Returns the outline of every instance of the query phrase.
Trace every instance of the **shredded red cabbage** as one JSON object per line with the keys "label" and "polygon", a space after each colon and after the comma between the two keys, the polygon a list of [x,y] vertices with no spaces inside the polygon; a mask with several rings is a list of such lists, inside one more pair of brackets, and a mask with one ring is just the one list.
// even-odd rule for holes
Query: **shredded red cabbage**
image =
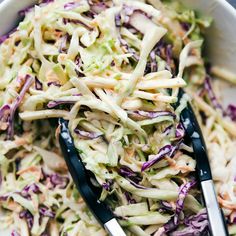
{"label": "shredded red cabbage", "polygon": [[232,104],[231,104],[229,105],[228,106],[226,112],[225,111],[226,115],[228,115],[231,119],[232,121],[236,121],[236,106]]}
{"label": "shredded red cabbage", "polygon": [[66,53],[67,51],[67,42],[70,36],[68,35],[70,34],[65,34],[61,39],[61,43],[59,48],[59,52],[62,53]]}
{"label": "shredded red cabbage", "polygon": [[179,215],[182,211],[184,207],[184,201],[188,193],[193,186],[195,186],[196,182],[197,181],[193,181],[182,185],[180,188],[179,194],[178,197],[176,204],[176,214],[174,218],[174,221],[177,225],[179,218],[178,220],[179,216]]}
{"label": "shredded red cabbage", "polygon": [[[150,19],[152,19],[152,17],[150,16],[145,12],[140,9],[138,9],[132,6],[127,6],[129,5],[124,4],[122,9],[124,13],[125,17],[124,19],[124,23],[127,28],[131,27],[134,28],[134,25],[133,27],[131,23],[130,20],[131,22],[131,17],[135,14],[141,14],[145,16]],[[137,32],[140,32],[137,30],[136,28]]]}
{"label": "shredded red cabbage", "polygon": [[124,4],[123,7],[123,9],[122,9],[124,13],[125,16],[124,21],[125,25],[129,24],[130,18],[133,14],[135,10],[135,8],[130,6],[128,6]]}
{"label": "shredded red cabbage", "polygon": [[28,210],[24,210],[19,213],[19,217],[22,219],[25,219],[30,230],[31,229],[32,229],[34,221],[33,216]]}
{"label": "shredded red cabbage", "polygon": [[189,31],[189,30],[191,26],[191,24],[186,22],[181,22],[180,24],[182,27],[186,32]]}
{"label": "shredded red cabbage", "polygon": [[164,155],[170,154],[173,148],[173,146],[171,145],[166,145],[160,149],[157,155],[151,155],[149,156],[150,160],[146,162],[142,165],[142,169],[140,170],[144,171],[148,169],[158,162],[163,158],[166,156]]}
{"label": "shredded red cabbage", "polygon": [[121,22],[121,15],[119,14],[118,13],[115,17],[115,21],[116,27],[121,27],[122,23]]}
{"label": "shredded red cabbage", "polygon": [[212,104],[215,109],[218,109],[223,110],[222,106],[221,105],[218,101],[213,90],[211,81],[211,77],[208,75],[207,75],[205,80],[204,87],[207,92],[207,94],[209,98],[210,99]]}
{"label": "shredded red cabbage", "polygon": [[94,19],[97,14],[98,13],[96,13],[91,10],[90,10],[86,12],[84,12],[84,15],[92,19]]}
{"label": "shredded red cabbage", "polygon": [[79,24],[84,26],[86,28],[90,30],[92,30],[92,28],[91,27],[87,25],[83,22],[79,20],[71,19],[67,18],[63,18],[63,22],[65,25],[69,23],[75,24]]}
{"label": "shredded red cabbage", "polygon": [[132,177],[136,177],[138,175],[135,173],[129,168],[125,166],[124,166],[120,168],[119,173],[124,177],[130,177],[128,178]]}
{"label": "shredded red cabbage", "polygon": [[50,181],[54,188],[57,187],[61,189],[65,189],[69,182],[69,178],[66,176],[61,176],[57,174],[53,174],[48,176],[50,180]]}
{"label": "shredded red cabbage", "polygon": [[102,184],[102,186],[105,190],[109,192],[110,191],[112,190],[113,181],[111,180],[107,180],[106,182]]}
{"label": "shredded red cabbage", "polygon": [[72,10],[80,6],[81,4],[78,2],[68,2],[70,3],[66,3],[64,6],[64,9],[67,10]]}
{"label": "shredded red cabbage", "polygon": [[164,208],[165,210],[172,211],[173,211],[173,207],[172,207],[171,203],[164,201],[160,201],[160,203],[163,209]]}
{"label": "shredded red cabbage", "polygon": [[136,111],[130,111],[129,114],[139,115],[139,116],[147,118],[151,118],[151,119],[163,116],[170,116],[175,117],[177,116],[173,113],[168,111],[146,111],[138,110]]}
{"label": "shredded red cabbage", "polygon": [[176,142],[175,145],[171,146],[173,147],[169,155],[170,157],[174,157],[174,156],[179,149],[181,148],[181,144],[183,143],[183,139],[179,139],[181,140],[178,140],[177,144]]}
{"label": "shredded red cabbage", "polygon": [[173,58],[172,45],[170,45],[170,44],[166,46],[165,54],[166,56],[167,66],[166,70],[167,68],[170,72],[171,71],[171,67]]}
{"label": "shredded red cabbage", "polygon": [[75,60],[75,64],[80,68],[82,65],[82,61],[79,55],[77,56],[76,56]]}
{"label": "shredded red cabbage", "polygon": [[124,192],[124,194],[126,198],[126,200],[127,200],[129,204],[135,204],[136,202],[136,200],[132,198],[130,193],[128,192]]}
{"label": "shredded red cabbage", "polygon": [[24,188],[21,192],[21,195],[26,198],[29,198],[30,197],[30,193],[34,193],[36,194],[40,193],[40,190],[38,186],[34,183],[35,184],[28,185],[25,187]]}
{"label": "shredded red cabbage", "polygon": [[20,234],[15,230],[14,229],[11,233],[11,236],[20,236]]}
{"label": "shredded red cabbage", "polygon": [[12,139],[14,134],[14,119],[15,113],[17,109],[22,101],[26,93],[30,87],[34,80],[34,78],[32,76],[28,75],[26,75],[24,79],[24,84],[19,95],[15,100],[11,106],[11,109],[9,117],[9,124],[7,134],[7,139]]}
{"label": "shredded red cabbage", "polygon": [[42,216],[51,218],[55,218],[55,213],[48,208],[49,207],[44,206],[40,206],[39,208],[39,212]]}
{"label": "shredded red cabbage", "polygon": [[131,183],[129,184],[131,184],[135,187],[141,189],[148,189],[148,188],[143,186],[139,184],[134,181],[133,181],[130,179],[127,180]]}
{"label": "shredded red cabbage", "polygon": [[35,79],[35,89],[38,90],[43,90],[43,85],[36,76]]}
{"label": "shredded red cabbage", "polygon": [[0,196],[0,201],[7,201],[9,196],[7,195],[4,195]]}
{"label": "shredded red cabbage", "polygon": [[47,4],[55,1],[53,0],[41,0],[41,2],[39,3]]}
{"label": "shredded red cabbage", "polygon": [[122,166],[119,170],[119,174],[124,177],[128,179],[130,182],[130,180],[136,183],[139,183],[140,182],[142,178],[139,176],[138,175],[138,174],[134,172],[129,168],[125,166]]}
{"label": "shredded red cabbage", "polygon": [[0,130],[6,130],[8,128],[9,124],[9,118],[11,110],[10,106],[7,104],[5,105],[3,105],[0,110]]}
{"label": "shredded red cabbage", "polygon": [[61,87],[61,83],[60,85],[58,82],[52,81],[54,82],[49,82],[46,84],[50,87],[52,85],[57,87]]}
{"label": "shredded red cabbage", "polygon": [[182,124],[183,123],[179,123],[176,127],[176,130],[175,135],[177,139],[182,139],[185,135],[185,130]]}
{"label": "shredded red cabbage", "polygon": [[100,137],[101,135],[102,137],[102,134],[98,134],[94,132],[89,132],[77,129],[76,129],[73,131],[81,137],[87,139],[95,139]]}
{"label": "shredded red cabbage", "polygon": [[150,67],[151,71],[149,72],[157,72],[158,68],[157,60],[156,59],[156,55],[154,50],[152,50],[150,54]]}
{"label": "shredded red cabbage", "polygon": [[207,214],[206,209],[201,210],[198,214],[188,217],[184,219],[184,223],[187,227],[182,230],[171,233],[171,236],[183,236],[192,235],[196,236],[209,235],[208,218]]}
{"label": "shredded red cabbage", "polygon": [[101,0],[101,1],[94,2],[91,0],[88,1],[88,2],[90,6],[91,10],[97,14],[98,14],[107,9],[108,7],[105,2],[106,1]]}
{"label": "shredded red cabbage", "polygon": [[164,225],[164,228],[166,233],[174,230],[178,227],[179,223],[179,220],[180,214],[183,210],[184,206],[184,201],[190,190],[196,183],[196,181],[193,181],[189,182],[180,186],[180,189],[177,201],[176,202],[176,208],[174,216]]}
{"label": "shredded red cabbage", "polygon": [[75,104],[75,102],[73,101],[50,101],[47,105],[48,108],[53,108],[59,105],[66,104]]}
{"label": "shredded red cabbage", "polygon": [[137,62],[138,62],[139,58],[139,57],[134,49],[130,47],[126,41],[120,37],[119,36],[119,40],[122,47],[124,47],[124,48],[128,53],[132,54],[132,59]]}

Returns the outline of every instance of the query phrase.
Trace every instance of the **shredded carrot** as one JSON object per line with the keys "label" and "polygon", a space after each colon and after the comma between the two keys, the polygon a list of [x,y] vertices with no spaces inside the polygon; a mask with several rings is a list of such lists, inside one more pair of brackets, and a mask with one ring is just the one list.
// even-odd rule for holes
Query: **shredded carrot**
{"label": "shredded carrot", "polygon": [[15,137],[15,141],[14,141],[17,145],[22,146],[28,143],[25,138],[23,138]]}
{"label": "shredded carrot", "polygon": [[168,166],[175,167],[176,165],[175,159],[174,161],[172,158],[171,158],[166,156],[165,159],[168,163],[170,165]]}
{"label": "shredded carrot", "polygon": [[231,200],[231,199],[228,193],[223,193],[222,196],[223,199],[226,200]]}
{"label": "shredded carrot", "polygon": [[35,176],[38,181],[40,180],[41,176],[41,168],[39,167],[33,166],[31,166],[27,168],[19,171],[15,174],[20,175],[21,175],[25,173],[30,173],[34,176]]}
{"label": "shredded carrot", "polygon": [[195,169],[189,166],[176,166],[175,169],[185,172],[190,172],[195,170]]}
{"label": "shredded carrot", "polygon": [[10,200],[7,205],[7,209],[14,211],[19,213],[22,208],[20,205],[12,200]]}
{"label": "shredded carrot", "polygon": [[232,210],[236,210],[236,204],[230,203],[227,201],[218,196],[218,201],[222,207],[223,206],[225,208]]}

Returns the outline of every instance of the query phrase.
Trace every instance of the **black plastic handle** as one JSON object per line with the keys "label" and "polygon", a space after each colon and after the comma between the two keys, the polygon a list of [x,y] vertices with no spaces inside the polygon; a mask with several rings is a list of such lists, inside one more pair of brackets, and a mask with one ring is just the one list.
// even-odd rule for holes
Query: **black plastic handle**
{"label": "black plastic handle", "polygon": [[59,140],[62,152],[70,173],[79,192],[89,208],[98,221],[102,226],[109,221],[114,218],[113,214],[107,207],[104,203],[99,201],[97,195],[95,194],[90,186],[90,181],[88,177],[87,172],[81,159],[74,145],[74,143],[69,131],[67,122],[63,119],[60,119],[59,124],[60,122],[60,127],[61,131],[59,136]]}
{"label": "black plastic handle", "polygon": [[[204,139],[199,124],[192,108],[190,104],[188,103],[187,107],[181,112],[180,117],[182,123],[185,129],[186,133],[190,139],[191,140],[194,152],[194,156],[196,160],[197,165],[197,169],[200,181],[204,181],[213,179],[212,178],[211,170],[210,168],[208,156],[206,147]],[[181,88],[180,90],[179,96],[180,98],[183,96],[184,92]]]}

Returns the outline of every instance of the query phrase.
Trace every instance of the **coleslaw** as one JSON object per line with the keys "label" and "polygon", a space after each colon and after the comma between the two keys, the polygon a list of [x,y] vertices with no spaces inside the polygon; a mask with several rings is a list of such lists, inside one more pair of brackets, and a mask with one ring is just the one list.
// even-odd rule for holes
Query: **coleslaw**
{"label": "coleslaw", "polygon": [[[236,235],[236,160],[235,153],[236,123],[236,107],[231,103],[226,110],[221,104],[221,82],[212,78],[217,77],[235,84],[235,75],[221,68],[211,66],[202,55],[205,31],[211,25],[211,20],[196,13],[175,2],[152,0],[115,0],[111,1],[81,0],[42,0],[35,6],[24,9],[19,13],[23,18],[15,30],[8,34],[0,37],[0,96],[0,217],[1,227],[12,228],[12,235],[73,236],[77,235],[100,236],[107,235],[90,212],[76,190],[60,151],[58,140],[59,127],[54,127],[49,120],[62,117],[69,121],[69,128],[76,147],[87,169],[95,175],[94,185],[102,187],[100,200],[105,202],[111,209],[128,235],[148,236],[169,235],[176,236],[209,234],[207,215],[198,185],[195,171],[196,162],[192,157],[192,147],[184,141],[185,133],[179,118],[188,101],[192,103],[202,129],[209,152],[210,162],[219,202],[225,214],[231,235]],[[179,88],[184,88],[188,93],[181,99],[179,107],[175,108]]]}

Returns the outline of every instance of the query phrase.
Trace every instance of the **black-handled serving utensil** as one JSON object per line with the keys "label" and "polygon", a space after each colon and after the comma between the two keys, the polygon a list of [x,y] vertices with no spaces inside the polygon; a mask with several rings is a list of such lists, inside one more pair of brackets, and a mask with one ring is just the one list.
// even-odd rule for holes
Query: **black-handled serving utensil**
{"label": "black-handled serving utensil", "polygon": [[[203,194],[208,215],[210,227],[211,232],[213,236],[225,236],[229,235],[228,232],[227,227],[224,216],[219,206],[216,195],[210,167],[209,162],[208,155],[204,139],[198,121],[189,102],[180,115],[181,124],[183,124],[186,134],[191,141],[194,152],[194,156],[196,160],[198,174]],[[178,105],[181,99],[185,95],[184,90],[180,89],[178,97]]]}
{"label": "black-handled serving utensil", "polygon": [[79,192],[83,199],[86,203],[89,208],[98,221],[106,230],[111,236],[126,236],[126,235],[116,219],[111,211],[103,202],[99,201],[99,197],[95,191],[93,190],[91,181],[87,171],[76,149],[71,135],[68,128],[68,122],[61,118],[59,120],[60,130],[59,137],[59,141],[62,152],[70,173]]}

